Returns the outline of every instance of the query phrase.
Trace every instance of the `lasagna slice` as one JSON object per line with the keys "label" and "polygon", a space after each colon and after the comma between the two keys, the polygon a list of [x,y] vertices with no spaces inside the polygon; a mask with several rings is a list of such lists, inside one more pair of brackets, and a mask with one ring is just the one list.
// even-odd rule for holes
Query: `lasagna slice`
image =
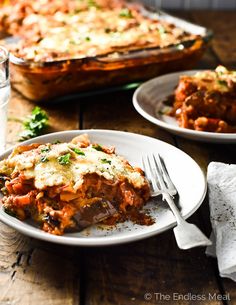
{"label": "lasagna slice", "polygon": [[213,71],[207,71],[199,72],[192,76],[186,76],[188,75],[181,76],[177,87],[175,91],[174,98],[173,111],[170,113],[177,118],[180,127],[198,130],[200,131],[219,132],[236,132],[236,71],[228,71],[224,66],[219,66]]}
{"label": "lasagna slice", "polygon": [[75,59],[106,55],[116,58],[120,53],[156,47],[164,48],[185,41],[199,38],[199,36],[188,33],[173,24],[165,21],[161,18],[153,18],[144,12],[144,7],[137,3],[133,3],[122,0],[24,0],[11,0],[8,4],[2,7],[0,11],[0,30],[17,38],[14,43],[7,45],[12,54],[21,59],[40,63],[47,62]]}
{"label": "lasagna slice", "polygon": [[71,230],[77,231],[95,223],[104,222],[111,224],[128,219],[144,224],[153,224],[151,219],[139,211],[150,197],[150,188],[142,170],[131,166],[123,157],[117,155],[113,147],[107,147],[96,144],[91,144],[86,134],[74,138],[70,143],[62,143],[34,144],[17,147],[8,158],[0,162],[0,176],[1,190],[4,195],[1,201],[4,208],[7,213],[22,220],[30,218],[39,223],[44,231],[58,235]]}

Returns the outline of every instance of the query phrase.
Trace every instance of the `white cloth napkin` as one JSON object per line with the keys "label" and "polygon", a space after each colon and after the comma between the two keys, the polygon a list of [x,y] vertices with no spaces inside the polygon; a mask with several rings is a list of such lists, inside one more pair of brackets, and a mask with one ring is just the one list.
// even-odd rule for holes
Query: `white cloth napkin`
{"label": "white cloth napkin", "polygon": [[236,165],[232,164],[231,165],[217,162],[211,162],[208,167],[207,177],[211,220],[213,230],[211,238],[213,245],[207,248],[206,253],[208,255],[217,256],[219,271],[222,277],[227,277],[235,281],[236,281]]}

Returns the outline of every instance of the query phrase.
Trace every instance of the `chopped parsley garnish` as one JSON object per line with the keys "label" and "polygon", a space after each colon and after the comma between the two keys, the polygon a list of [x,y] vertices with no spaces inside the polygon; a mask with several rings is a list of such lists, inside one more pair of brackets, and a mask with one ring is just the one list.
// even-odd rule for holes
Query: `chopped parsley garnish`
{"label": "chopped parsley garnish", "polygon": [[25,131],[21,132],[19,141],[23,141],[28,139],[33,138],[42,134],[43,134],[46,129],[48,125],[48,121],[49,119],[45,111],[40,108],[41,107],[36,106],[32,111],[31,115],[23,122],[24,130]]}
{"label": "chopped parsley garnish", "polygon": [[92,145],[92,148],[96,149],[98,151],[103,151],[103,149],[101,145],[97,144],[96,145]]}
{"label": "chopped parsley garnish", "polygon": [[50,150],[50,147],[45,147],[41,149],[41,151],[42,153],[47,152],[51,151]]}
{"label": "chopped parsley garnish", "polygon": [[105,159],[101,159],[101,162],[105,164],[110,164],[111,166],[111,160],[108,160],[104,158]]}
{"label": "chopped parsley garnish", "polygon": [[73,45],[74,45],[78,44],[73,40],[70,40],[69,43]]}
{"label": "chopped parsley garnish", "polygon": [[227,86],[227,82],[224,80],[218,80],[218,82],[220,85]]}
{"label": "chopped parsley garnish", "polygon": [[91,7],[100,8],[100,6],[95,2],[97,1],[92,0],[88,0],[88,6]]}
{"label": "chopped parsley garnish", "polygon": [[76,154],[85,156],[85,153],[81,150],[77,148],[74,148],[72,149]]}
{"label": "chopped parsley garnish", "polygon": [[58,160],[59,164],[63,165],[67,165],[70,164],[70,160],[71,154],[69,153],[66,154],[58,157]]}
{"label": "chopped parsley garnish", "polygon": [[55,144],[60,144],[61,142],[62,141],[56,140],[52,143]]}
{"label": "chopped parsley garnish", "polygon": [[[74,13],[77,14],[81,12],[82,11],[78,8],[74,10]],[[73,15],[73,14],[72,13],[72,15]]]}
{"label": "chopped parsley garnish", "polygon": [[87,41],[91,41],[91,38],[87,36],[88,37],[85,37],[86,42]]}
{"label": "chopped parsley garnish", "polygon": [[42,156],[40,159],[41,162],[44,163],[48,161],[49,161],[47,157],[46,156]]}
{"label": "chopped parsley garnish", "polygon": [[158,29],[159,34],[162,35],[167,33],[166,29],[162,26],[159,26]]}
{"label": "chopped parsley garnish", "polygon": [[131,11],[127,8],[123,8],[123,10],[122,8],[119,14],[120,17],[131,18],[133,18]]}

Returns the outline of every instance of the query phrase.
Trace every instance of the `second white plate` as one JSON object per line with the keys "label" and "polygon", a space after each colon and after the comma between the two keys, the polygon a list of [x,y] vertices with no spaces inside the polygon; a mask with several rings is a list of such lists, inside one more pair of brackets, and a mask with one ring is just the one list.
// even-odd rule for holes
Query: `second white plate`
{"label": "second white plate", "polygon": [[176,119],[166,115],[163,115],[161,110],[164,107],[163,102],[167,97],[173,94],[174,90],[178,83],[180,75],[192,75],[201,70],[190,70],[188,71],[184,71],[163,75],[150,80],[142,84],[135,92],[133,96],[133,103],[135,108],[143,117],[162,128],[163,128],[174,134],[190,139],[195,140],[208,142],[223,143],[236,143],[236,133],[218,133],[198,131],[179,127]]}

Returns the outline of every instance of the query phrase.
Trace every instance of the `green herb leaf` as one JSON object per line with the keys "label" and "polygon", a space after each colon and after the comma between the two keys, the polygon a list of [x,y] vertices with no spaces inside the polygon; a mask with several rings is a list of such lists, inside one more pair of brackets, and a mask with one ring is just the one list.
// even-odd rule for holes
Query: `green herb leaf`
{"label": "green herb leaf", "polygon": [[23,130],[20,134],[20,135],[19,141],[21,142],[26,140],[32,138],[36,137],[36,135],[33,131],[29,130]]}
{"label": "green herb leaf", "polygon": [[119,14],[120,17],[131,18],[133,18],[131,11],[127,8],[123,8],[123,10],[122,8]]}
{"label": "green herb leaf", "polygon": [[46,156],[42,156],[40,159],[41,162],[44,163],[48,161],[49,161],[47,157]]}
{"label": "green herb leaf", "polygon": [[91,41],[91,38],[87,36],[88,37],[85,37],[86,42],[87,41]]}
{"label": "green herb leaf", "polygon": [[91,7],[100,8],[100,6],[95,2],[97,1],[92,0],[88,0],[88,6]]}
{"label": "green herb leaf", "polygon": [[74,148],[72,149],[76,154],[85,156],[85,153],[81,150],[77,148]]}
{"label": "green herb leaf", "polygon": [[70,40],[69,43],[73,45],[74,45],[78,44],[73,40]]}
{"label": "green herb leaf", "polygon": [[92,145],[92,148],[96,149],[98,151],[103,151],[103,149],[101,145],[97,144],[96,145]]}
{"label": "green herb leaf", "polygon": [[160,25],[159,24],[158,31],[160,35],[162,35],[167,33],[166,29],[162,26]]}
{"label": "green herb leaf", "polygon": [[[74,10],[74,14],[77,14],[81,12],[81,9],[77,8]],[[73,15],[73,14],[72,13],[72,15]]]}
{"label": "green herb leaf", "polygon": [[45,131],[48,125],[48,117],[45,111],[40,108],[41,107],[36,106],[33,110],[31,114],[23,123],[24,129],[22,133],[21,132],[19,141],[23,141],[40,135]]}
{"label": "green herb leaf", "polygon": [[59,164],[63,165],[67,165],[71,163],[70,162],[71,154],[69,153],[66,154],[58,157],[58,160]]}
{"label": "green herb leaf", "polygon": [[108,160],[104,158],[105,159],[101,159],[101,162],[106,164],[106,163],[111,165],[111,160]]}
{"label": "green herb leaf", "polygon": [[41,149],[41,151],[42,153],[47,152],[51,151],[50,150],[50,147],[45,147]]}
{"label": "green herb leaf", "polygon": [[224,80],[218,80],[218,83],[223,86],[227,86],[227,82]]}
{"label": "green herb leaf", "polygon": [[61,142],[62,141],[56,140],[52,143],[55,144],[60,144]]}

